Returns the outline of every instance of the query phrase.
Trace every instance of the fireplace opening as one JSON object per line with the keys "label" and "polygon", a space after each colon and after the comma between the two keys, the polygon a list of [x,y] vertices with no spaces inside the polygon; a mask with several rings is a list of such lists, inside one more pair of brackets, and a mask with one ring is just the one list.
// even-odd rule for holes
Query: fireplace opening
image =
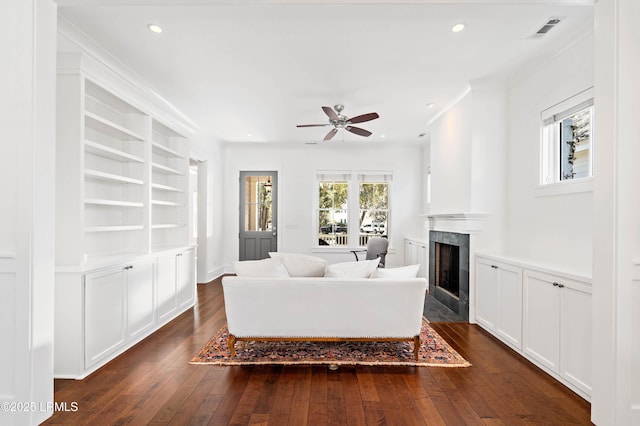
{"label": "fireplace opening", "polygon": [[470,235],[466,234],[443,231],[431,230],[429,234],[429,291],[435,299],[460,316],[465,321],[469,319],[469,271],[470,249]]}
{"label": "fireplace opening", "polygon": [[460,273],[460,247],[443,243],[435,242],[435,285],[447,291],[456,297],[459,297]]}

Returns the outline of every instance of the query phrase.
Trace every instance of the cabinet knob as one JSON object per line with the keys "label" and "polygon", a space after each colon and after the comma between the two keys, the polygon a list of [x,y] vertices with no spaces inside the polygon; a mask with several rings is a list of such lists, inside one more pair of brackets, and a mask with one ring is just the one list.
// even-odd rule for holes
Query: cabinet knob
{"label": "cabinet knob", "polygon": [[499,269],[497,265],[492,265],[490,266],[494,269]]}
{"label": "cabinet knob", "polygon": [[566,286],[564,285],[559,283],[558,286],[559,288],[563,288]]}
{"label": "cabinet knob", "polygon": [[556,282],[551,283],[554,285],[552,286],[560,286],[560,284]]}

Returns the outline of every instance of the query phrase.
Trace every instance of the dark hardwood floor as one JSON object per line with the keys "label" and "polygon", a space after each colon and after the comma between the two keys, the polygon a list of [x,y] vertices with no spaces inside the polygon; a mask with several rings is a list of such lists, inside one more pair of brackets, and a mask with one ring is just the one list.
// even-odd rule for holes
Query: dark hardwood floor
{"label": "dark hardwood floor", "polygon": [[464,323],[432,323],[434,329],[440,334],[474,366],[467,368],[401,367],[342,367],[335,372],[320,366],[269,366],[227,367],[192,365],[187,363],[225,322],[223,298],[220,280],[198,287],[198,302],[195,307],[82,381],[55,379],[55,402],[77,403],[78,411],[58,411],[45,424],[83,425],[156,424],[185,425],[189,424],[236,425],[439,425],[493,424],[500,425],[535,424],[590,424],[590,404],[519,356],[477,326]]}

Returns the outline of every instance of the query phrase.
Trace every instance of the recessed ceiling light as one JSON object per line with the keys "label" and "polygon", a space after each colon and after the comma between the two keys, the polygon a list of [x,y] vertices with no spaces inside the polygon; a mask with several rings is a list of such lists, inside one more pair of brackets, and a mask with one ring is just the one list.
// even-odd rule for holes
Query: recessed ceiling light
{"label": "recessed ceiling light", "polygon": [[162,33],[163,29],[159,26],[155,24],[148,24],[148,29],[152,32],[157,34]]}
{"label": "recessed ceiling light", "polygon": [[381,138],[385,138],[386,136],[383,134],[382,133],[379,137]]}
{"label": "recessed ceiling light", "polygon": [[425,106],[430,109],[434,107],[436,105],[433,103],[429,103]]}
{"label": "recessed ceiling light", "polygon": [[451,31],[456,32],[456,33],[459,32],[463,31],[465,28],[465,24],[461,23],[459,23],[455,25],[451,28]]}

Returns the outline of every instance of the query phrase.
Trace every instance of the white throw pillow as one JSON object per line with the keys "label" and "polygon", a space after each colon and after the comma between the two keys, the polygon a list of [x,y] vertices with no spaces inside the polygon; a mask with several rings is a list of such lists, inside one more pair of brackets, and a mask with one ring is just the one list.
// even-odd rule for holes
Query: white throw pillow
{"label": "white throw pillow", "polygon": [[380,258],[370,260],[339,263],[328,265],[325,277],[348,278],[370,278],[378,266]]}
{"label": "white throw pillow", "polygon": [[418,272],[420,268],[419,264],[401,267],[393,268],[379,268],[373,273],[372,278],[390,278],[405,279],[416,278]]}
{"label": "white throw pillow", "polygon": [[321,258],[302,254],[278,252],[269,252],[270,258],[280,259],[282,263],[291,277],[323,277],[328,263],[327,261]]}
{"label": "white throw pillow", "polygon": [[234,271],[238,277],[288,277],[289,275],[286,269],[283,265],[280,259],[267,258],[262,260],[252,261],[234,261],[233,265]]}

